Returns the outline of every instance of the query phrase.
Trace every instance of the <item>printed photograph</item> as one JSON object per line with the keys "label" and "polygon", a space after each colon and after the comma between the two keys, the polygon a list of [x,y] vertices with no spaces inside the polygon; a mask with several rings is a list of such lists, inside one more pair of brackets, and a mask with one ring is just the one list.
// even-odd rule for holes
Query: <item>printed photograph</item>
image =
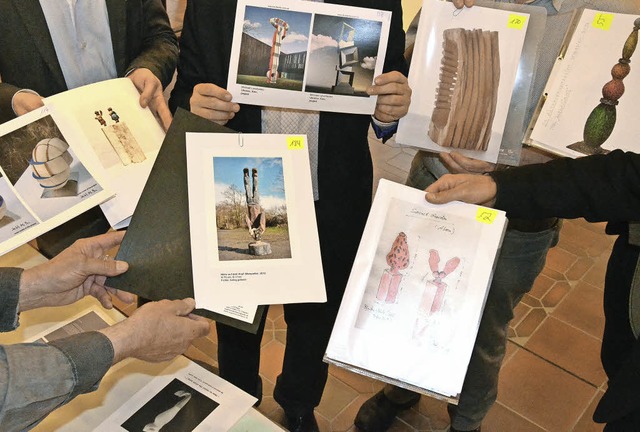
{"label": "printed photograph", "polygon": [[97,331],[101,329],[109,327],[109,324],[102,319],[96,312],[92,311],[88,313],[44,336],[43,340],[49,342],[64,338],[73,335],[93,331]]}
{"label": "printed photograph", "polygon": [[29,208],[43,221],[49,219],[66,210],[102,189],[73,152],[51,116],[46,116],[0,137],[0,163],[8,180],[14,187],[17,193],[26,203]]}
{"label": "printed photograph", "polygon": [[297,91],[302,90],[312,14],[301,12],[246,6],[245,11],[238,67],[237,84],[241,84]]}
{"label": "printed photograph", "polygon": [[161,390],[120,426],[128,432],[154,432],[158,431],[167,432],[191,432],[218,407],[218,403],[187,384],[177,379],[173,379],[170,383]]}
{"label": "printed photograph", "polygon": [[213,157],[218,249],[218,257],[219,261],[291,258],[291,253],[282,158]]}
{"label": "printed photograph", "polygon": [[307,92],[368,97],[366,90],[373,81],[382,26],[381,22],[377,21],[339,17],[316,14],[314,21],[309,52],[309,59],[305,90]]}
{"label": "printed photograph", "polygon": [[7,240],[29,228],[38,224],[36,219],[25,207],[15,194],[13,190],[5,177],[0,174],[0,242]]}

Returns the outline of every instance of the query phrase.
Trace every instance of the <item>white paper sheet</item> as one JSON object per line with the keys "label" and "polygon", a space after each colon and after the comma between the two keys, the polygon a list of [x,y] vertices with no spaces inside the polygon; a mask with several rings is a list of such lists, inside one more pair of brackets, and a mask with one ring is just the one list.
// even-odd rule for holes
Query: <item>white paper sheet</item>
{"label": "white paper sheet", "polygon": [[269,0],[238,0],[227,89],[233,96],[234,102],[256,105],[300,109],[367,114],[374,114],[377,97],[366,95],[366,90],[373,82],[373,78],[381,74],[385,58],[392,12],[309,1],[283,0],[276,2]]}
{"label": "white paper sheet", "polygon": [[[615,13],[604,13],[594,10],[584,9],[564,55],[558,58],[544,92],[547,98],[533,128],[530,144],[562,156],[580,157],[586,154],[566,147],[583,140],[583,132],[586,121],[593,109],[599,104],[602,97],[602,87],[612,79],[611,70],[621,57],[623,47],[627,38],[633,29],[633,22],[639,16]],[[605,150],[619,149],[635,152],[640,151],[640,143],[637,138],[640,134],[636,103],[640,98],[640,72],[634,69],[634,60],[639,56],[637,52],[631,59],[631,72],[623,79],[624,91],[615,108],[616,114],[615,126],[611,134],[601,147]]]}
{"label": "white paper sheet", "polygon": [[165,135],[159,124],[149,109],[140,107],[138,91],[129,78],[121,78],[88,85],[64,92],[45,99],[45,103],[64,116],[60,120],[66,128],[74,128],[82,134],[87,145],[77,150],[80,156],[90,169],[101,174],[108,182],[107,186],[116,193],[116,197],[100,205],[111,226],[122,228],[127,219],[132,216]]}
{"label": "white paper sheet", "polygon": [[122,401],[122,406],[94,430],[99,431],[125,431],[129,432],[161,430],[164,425],[167,430],[194,431],[227,431],[243,416],[247,413],[257,399],[192,362],[175,361],[127,401]]}
{"label": "white paper sheet", "polygon": [[474,343],[491,279],[493,268],[506,223],[504,212],[456,202],[441,206],[430,205],[424,198],[424,192],[382,179],[380,182],[326,353],[327,360],[361,373],[374,376],[388,382],[405,383],[424,392],[432,392],[454,399],[460,392]]}
{"label": "white paper sheet", "polygon": [[[222,134],[186,133],[189,201],[189,214],[195,297],[198,307],[217,311],[222,306],[236,304],[246,305],[306,302],[325,302],[326,298],[313,200],[306,136],[255,134]],[[257,242],[251,235],[246,223],[247,199],[255,199],[253,169],[257,169],[259,204],[265,217],[267,230],[262,234],[261,242],[270,244],[271,253],[259,256],[250,253],[251,245]],[[244,168],[247,168],[247,192],[244,181]]]}
{"label": "white paper sheet", "polygon": [[[412,102],[407,115],[400,122],[396,142],[437,152],[458,151],[467,156],[478,159],[493,162],[497,160],[510,102],[517,74],[519,61],[528,23],[528,14],[481,7],[477,6],[458,10],[449,2],[438,0],[424,0],[409,75],[409,83],[413,91]],[[456,28],[472,30],[477,29],[487,32],[497,32],[499,51],[499,83],[497,87],[495,111],[490,128],[490,136],[486,151],[440,146],[430,138],[428,133],[432,119],[438,89],[440,85],[442,69],[444,30]],[[471,85],[472,79],[478,74],[475,69],[469,71],[469,78],[458,81],[456,85]],[[483,108],[476,108],[464,116],[465,121],[471,121],[474,115],[486,110]],[[488,101],[493,93],[477,95],[478,99]],[[462,104],[472,106],[472,96],[463,98]],[[466,56],[461,56],[459,62],[466,61]],[[480,60],[491,57],[481,55]],[[473,88],[480,88],[476,82]],[[476,142],[468,141],[470,145]]]}
{"label": "white paper sheet", "polygon": [[[109,191],[105,177],[83,155],[84,140],[74,127],[67,125],[61,114],[46,106],[0,125],[0,195],[2,199],[0,205],[0,255],[5,253],[31,240],[112,197],[113,193]],[[56,191],[49,187],[49,181],[59,182],[45,178],[57,173],[67,179],[67,183]],[[33,153],[37,146],[37,156]]]}

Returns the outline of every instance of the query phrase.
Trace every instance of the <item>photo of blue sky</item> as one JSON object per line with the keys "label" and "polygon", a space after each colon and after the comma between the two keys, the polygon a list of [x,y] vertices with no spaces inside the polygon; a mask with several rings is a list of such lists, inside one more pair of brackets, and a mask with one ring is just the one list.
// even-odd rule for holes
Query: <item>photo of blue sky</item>
{"label": "photo of blue sky", "polygon": [[250,177],[252,168],[258,169],[260,203],[265,210],[280,206],[286,206],[284,179],[282,163],[282,158],[258,158],[236,157],[215,157],[213,160],[216,204],[225,200],[223,194],[231,185],[235,185],[241,192],[244,201],[245,194],[243,169],[248,167]]}
{"label": "photo of blue sky", "polygon": [[285,21],[290,26],[285,38],[282,40],[281,53],[289,54],[306,51],[309,39],[311,20],[311,14],[307,13],[247,6],[245,10],[245,15],[243,23],[243,32],[271,46],[275,28],[268,22],[272,18],[279,18]]}

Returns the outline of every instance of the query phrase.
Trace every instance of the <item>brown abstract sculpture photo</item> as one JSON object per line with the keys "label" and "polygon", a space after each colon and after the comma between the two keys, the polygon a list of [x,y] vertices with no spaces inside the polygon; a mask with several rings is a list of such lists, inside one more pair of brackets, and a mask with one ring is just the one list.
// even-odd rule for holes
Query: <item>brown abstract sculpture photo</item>
{"label": "brown abstract sculpture photo", "polygon": [[249,232],[255,242],[249,243],[249,252],[253,255],[267,255],[272,252],[270,244],[262,241],[262,235],[266,229],[266,216],[260,204],[260,199],[258,187],[258,171],[254,167],[252,170],[252,179],[250,179],[248,168],[244,168],[244,184],[246,196],[247,210],[247,214],[245,218]]}
{"label": "brown abstract sculpture photo", "polygon": [[500,66],[498,32],[478,29],[470,30],[455,28],[443,31],[443,52],[439,87],[436,92],[436,99],[428,133],[429,137],[439,146],[473,150],[486,151],[491,137],[492,125],[496,109],[498,88],[500,76]]}

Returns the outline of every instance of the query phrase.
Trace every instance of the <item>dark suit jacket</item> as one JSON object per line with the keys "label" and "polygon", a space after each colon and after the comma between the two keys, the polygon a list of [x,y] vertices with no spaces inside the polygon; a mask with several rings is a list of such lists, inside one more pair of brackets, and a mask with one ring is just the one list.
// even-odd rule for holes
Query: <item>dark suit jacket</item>
{"label": "dark suit jacket", "polygon": [[[31,89],[46,97],[67,90],[65,82],[39,1],[35,0],[0,0],[0,17],[2,24],[0,33],[0,124],[15,117],[10,105],[13,95],[21,88]],[[150,69],[161,81],[165,86],[170,82],[176,65],[178,52],[177,39],[170,26],[166,12],[159,0],[106,0],[114,54],[118,76],[124,76],[130,69],[142,67]]]}

